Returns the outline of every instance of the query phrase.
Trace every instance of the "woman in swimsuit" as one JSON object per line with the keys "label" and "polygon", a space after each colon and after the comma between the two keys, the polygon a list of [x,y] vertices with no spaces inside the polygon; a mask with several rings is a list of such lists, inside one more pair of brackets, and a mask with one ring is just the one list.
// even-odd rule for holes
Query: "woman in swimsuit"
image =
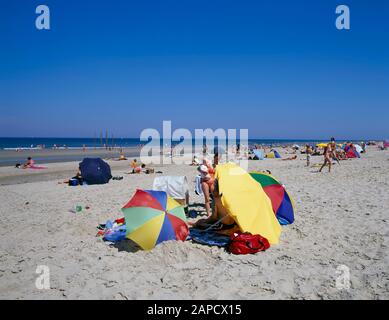
{"label": "woman in swimsuit", "polygon": [[328,162],[329,168],[329,172],[331,171],[331,167],[332,163],[331,162],[331,158],[333,154],[333,152],[331,144],[329,144],[325,147],[324,152],[324,162],[320,169],[319,170],[320,173],[322,170],[326,165]]}
{"label": "woman in swimsuit", "polygon": [[207,217],[210,217],[211,215],[210,194],[212,194],[214,186],[214,179],[213,174],[214,176],[213,167],[212,169],[203,164],[198,169],[201,175],[201,186],[203,191],[205,202],[205,206],[207,214]]}

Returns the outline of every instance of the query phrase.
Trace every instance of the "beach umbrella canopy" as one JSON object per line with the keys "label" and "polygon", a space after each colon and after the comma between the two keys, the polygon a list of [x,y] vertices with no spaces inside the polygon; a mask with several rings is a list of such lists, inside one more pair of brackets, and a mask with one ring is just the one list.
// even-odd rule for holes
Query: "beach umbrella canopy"
{"label": "beach umbrella canopy", "polygon": [[266,158],[281,158],[280,154],[275,150],[273,149],[268,153],[266,154]]}
{"label": "beach umbrella canopy", "polygon": [[230,163],[220,164],[216,167],[215,177],[218,181],[219,192],[221,196],[221,201],[229,216],[233,218],[242,232],[249,232],[252,234],[258,234],[266,238],[272,244],[277,244],[282,230],[280,225],[273,211],[271,201],[264,191],[252,177],[242,168],[236,164],[229,162]]}
{"label": "beach umbrella canopy", "polygon": [[112,178],[110,165],[104,161],[100,158],[84,158],[82,162],[79,163],[79,167],[83,178],[88,184],[104,184],[108,183],[111,178]]}
{"label": "beach umbrella canopy", "polygon": [[294,208],[293,201],[285,189],[283,185],[272,176],[268,174],[260,172],[250,172],[251,177],[261,185],[264,191],[270,199],[272,203],[273,210],[280,224],[283,225],[290,224],[294,222]]}
{"label": "beach umbrella canopy", "polygon": [[126,228],[126,237],[137,243],[141,247],[145,250],[150,250],[163,241],[172,240],[178,240],[185,241],[189,233],[184,208],[174,199],[167,195],[165,191],[143,190],[138,189],[128,203],[122,209],[125,218]]}
{"label": "beach umbrella canopy", "polygon": [[319,148],[323,148],[327,147],[328,144],[326,143],[320,143],[315,146]]}

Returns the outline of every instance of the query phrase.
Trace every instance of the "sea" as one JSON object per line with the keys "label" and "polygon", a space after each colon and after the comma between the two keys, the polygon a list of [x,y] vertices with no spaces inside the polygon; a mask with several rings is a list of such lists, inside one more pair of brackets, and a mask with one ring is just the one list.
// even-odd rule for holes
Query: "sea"
{"label": "sea", "polygon": [[[29,149],[51,149],[55,148],[62,149],[72,149],[93,148],[118,147],[124,148],[137,147],[148,142],[142,141],[138,138],[126,138],[106,139],[84,138],[56,138],[52,137],[48,138],[44,137],[32,137],[20,138],[13,137],[1,138],[0,136],[0,150]],[[269,146],[286,145],[295,145],[293,144],[302,145],[307,143],[310,144],[314,144],[327,141],[329,140],[311,139],[249,139],[249,145],[254,145],[256,144]],[[195,144],[194,138],[191,144]],[[346,140],[338,140],[342,142]]]}

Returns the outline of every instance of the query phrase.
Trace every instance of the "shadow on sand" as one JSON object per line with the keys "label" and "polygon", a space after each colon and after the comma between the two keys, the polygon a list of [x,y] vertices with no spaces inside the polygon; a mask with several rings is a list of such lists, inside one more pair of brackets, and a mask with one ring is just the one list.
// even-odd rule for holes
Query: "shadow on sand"
{"label": "shadow on sand", "polygon": [[125,239],[111,244],[111,247],[117,248],[119,252],[123,251],[131,253],[134,253],[143,249],[137,244],[133,241],[129,239]]}

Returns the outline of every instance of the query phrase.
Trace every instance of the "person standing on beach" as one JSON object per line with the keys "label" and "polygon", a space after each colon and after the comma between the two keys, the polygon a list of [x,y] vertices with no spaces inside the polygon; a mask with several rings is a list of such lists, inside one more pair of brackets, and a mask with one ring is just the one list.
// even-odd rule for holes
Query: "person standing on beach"
{"label": "person standing on beach", "polygon": [[328,144],[324,149],[324,154],[323,152],[324,158],[324,162],[320,169],[319,170],[320,173],[324,167],[325,167],[327,163],[329,167],[329,173],[331,170],[331,164],[332,166],[331,159],[332,153],[331,144]]}
{"label": "person standing on beach", "polygon": [[330,146],[331,144],[332,154],[332,158],[337,161],[338,164],[340,164],[338,154],[337,156],[337,151],[335,139],[333,136],[331,139]]}
{"label": "person standing on beach", "polygon": [[311,166],[310,165],[310,161],[311,157],[313,151],[311,146],[308,143],[306,146],[305,153],[306,151],[306,155],[307,167]]}
{"label": "person standing on beach", "polygon": [[331,142],[324,148],[324,152],[323,154],[324,158],[324,162],[320,169],[319,170],[320,173],[327,163],[329,167],[329,172],[331,172],[332,160],[333,159],[335,159],[339,165],[339,160],[336,154],[335,155],[336,150],[336,146],[335,139],[333,138],[331,138]]}

